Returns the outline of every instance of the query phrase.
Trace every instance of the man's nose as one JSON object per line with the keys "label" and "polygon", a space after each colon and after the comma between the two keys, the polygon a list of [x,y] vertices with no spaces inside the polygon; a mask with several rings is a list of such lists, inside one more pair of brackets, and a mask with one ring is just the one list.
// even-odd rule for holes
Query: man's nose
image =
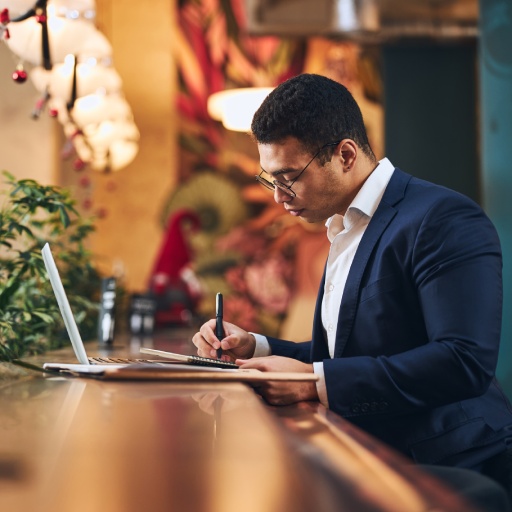
{"label": "man's nose", "polygon": [[285,191],[279,187],[276,186],[274,189],[274,199],[277,204],[281,204],[286,202],[290,202],[294,197],[294,195]]}

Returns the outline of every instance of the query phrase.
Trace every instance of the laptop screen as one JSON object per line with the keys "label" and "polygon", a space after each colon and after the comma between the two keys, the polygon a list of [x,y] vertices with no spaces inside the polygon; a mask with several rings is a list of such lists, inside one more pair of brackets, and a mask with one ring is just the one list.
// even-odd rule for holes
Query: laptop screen
{"label": "laptop screen", "polygon": [[52,254],[48,243],[46,243],[41,252],[55,296],[61,312],[62,317],[76,356],[79,362],[85,365],[90,364],[75,320],[61,280]]}

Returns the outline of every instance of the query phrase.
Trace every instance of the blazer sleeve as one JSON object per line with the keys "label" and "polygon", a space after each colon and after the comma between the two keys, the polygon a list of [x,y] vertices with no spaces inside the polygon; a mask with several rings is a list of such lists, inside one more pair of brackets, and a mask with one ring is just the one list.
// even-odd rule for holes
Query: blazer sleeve
{"label": "blazer sleeve", "polygon": [[[425,335],[423,340],[411,339],[405,350],[402,341],[399,352],[383,350],[381,355],[361,355],[323,360],[329,407],[345,417],[378,414],[405,414],[439,406],[482,395],[488,388],[494,376],[498,353],[501,325],[502,297],[502,260],[499,240],[493,225],[478,206],[466,198],[455,194],[435,203],[417,225],[414,232],[409,232],[408,251],[401,264],[399,280],[405,272],[415,287]],[[392,332],[382,333],[381,346],[390,348],[395,344]],[[358,332],[352,332],[350,343],[365,345],[367,340],[361,339]],[[378,314],[386,316],[386,294],[378,298],[382,306]],[[371,314],[363,319],[368,322],[378,321]],[[357,314],[364,315],[364,308],[359,304]],[[408,320],[405,315],[402,321],[406,326]],[[407,329],[400,325],[401,332]]]}
{"label": "blazer sleeve", "polygon": [[268,337],[268,341],[271,348],[272,355],[275,355],[293,358],[306,363],[311,363],[311,341],[295,343],[297,342],[282,340],[276,338]]}

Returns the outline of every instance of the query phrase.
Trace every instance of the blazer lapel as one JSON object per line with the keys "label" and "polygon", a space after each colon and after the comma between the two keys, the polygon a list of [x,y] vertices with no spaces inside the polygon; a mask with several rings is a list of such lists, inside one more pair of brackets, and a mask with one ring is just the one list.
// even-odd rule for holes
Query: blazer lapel
{"label": "blazer lapel", "polygon": [[324,359],[330,359],[330,353],[329,355],[328,345],[323,328],[322,321],[322,310],[323,292],[325,285],[326,268],[324,266],[324,271],[317,297],[316,305],[313,323],[312,341],[311,348],[311,362],[321,361]]}
{"label": "blazer lapel", "polygon": [[341,357],[351,332],[358,302],[362,277],[371,254],[378,240],[397,212],[395,205],[403,198],[407,184],[412,177],[396,168],[386,189],[382,199],[363,236],[357,250],[349,272],[343,294],[338,321],[334,357]]}

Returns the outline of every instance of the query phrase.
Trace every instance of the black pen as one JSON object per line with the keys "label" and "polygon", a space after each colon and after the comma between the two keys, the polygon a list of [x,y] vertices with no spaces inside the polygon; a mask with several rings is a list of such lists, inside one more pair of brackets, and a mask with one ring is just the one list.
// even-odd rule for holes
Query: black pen
{"label": "black pen", "polygon": [[[217,338],[221,341],[224,337],[223,322],[223,297],[221,293],[217,293],[216,298],[216,323],[215,334]],[[220,359],[222,355],[222,348],[219,347],[217,350],[217,358]]]}

